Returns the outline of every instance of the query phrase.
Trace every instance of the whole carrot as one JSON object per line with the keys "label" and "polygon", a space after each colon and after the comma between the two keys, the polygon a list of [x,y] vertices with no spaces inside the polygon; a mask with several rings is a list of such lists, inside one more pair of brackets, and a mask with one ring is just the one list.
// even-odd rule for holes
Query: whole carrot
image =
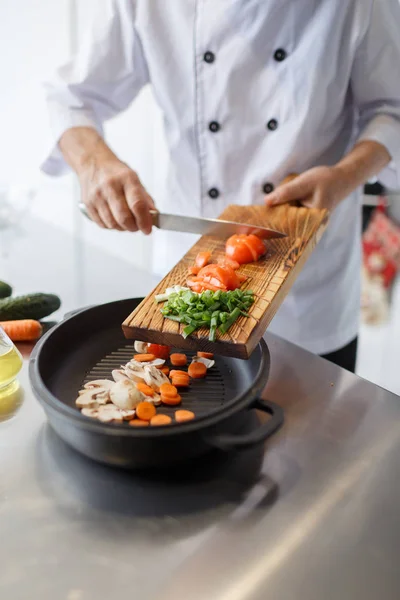
{"label": "whole carrot", "polygon": [[41,335],[43,330],[42,325],[37,321],[29,319],[23,319],[25,320],[8,321],[0,322],[0,325],[8,336],[13,342],[34,341],[38,339]]}

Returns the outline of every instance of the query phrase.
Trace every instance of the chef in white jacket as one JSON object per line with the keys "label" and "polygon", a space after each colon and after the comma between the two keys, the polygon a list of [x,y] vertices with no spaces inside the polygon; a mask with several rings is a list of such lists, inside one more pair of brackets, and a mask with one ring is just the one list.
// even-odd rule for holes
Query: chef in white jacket
{"label": "chef in white jacket", "polygon": [[[54,146],[42,170],[56,176],[72,168],[79,176],[83,200],[91,217],[102,227],[151,233],[149,210],[154,205],[133,166],[123,164],[102,139],[102,123],[125,109],[145,85],[150,84],[163,114],[170,155],[169,179],[162,198],[156,198],[159,210],[195,216],[217,217],[228,204],[272,204],[300,200],[305,206],[325,207],[333,212],[328,229],[269,328],[273,332],[313,352],[324,355],[347,368],[354,369],[359,321],[360,287],[361,186],[373,176],[394,170],[400,163],[400,11],[399,0],[151,0],[99,0],[96,23],[79,54],[46,85],[48,106],[54,135]],[[162,275],[174,265],[193,242],[191,236],[157,232],[155,272]],[[278,184],[293,171],[302,175],[277,190]],[[126,133],[134,141],[134,130]]]}

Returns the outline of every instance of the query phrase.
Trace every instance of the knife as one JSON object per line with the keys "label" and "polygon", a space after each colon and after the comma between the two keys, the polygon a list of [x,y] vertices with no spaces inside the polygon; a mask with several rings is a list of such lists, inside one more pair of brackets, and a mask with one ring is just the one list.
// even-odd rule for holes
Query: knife
{"label": "knife", "polygon": [[[218,219],[209,219],[176,215],[161,213],[155,210],[151,210],[152,221],[154,226],[161,230],[165,230],[224,238],[236,234],[253,234],[265,240],[268,239],[287,237],[285,233],[280,232],[273,229]],[[84,204],[80,202],[79,207],[81,211],[86,217],[90,218]]]}

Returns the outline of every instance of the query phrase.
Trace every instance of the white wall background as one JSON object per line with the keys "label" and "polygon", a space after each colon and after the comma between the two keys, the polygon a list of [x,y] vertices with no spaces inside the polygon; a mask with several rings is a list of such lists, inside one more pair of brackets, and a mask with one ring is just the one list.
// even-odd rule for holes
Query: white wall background
{"label": "white wall background", "polygon": [[[51,143],[41,82],[60,64],[68,59],[89,25],[94,10],[99,10],[102,3],[95,0],[1,0],[0,5],[0,70],[2,81],[0,100],[0,184],[31,184],[39,190],[33,206],[34,215],[79,237],[85,243],[97,245],[108,252],[149,269],[151,254],[151,240],[139,234],[123,234],[101,230],[81,217],[76,207],[80,195],[74,176],[53,179],[40,174],[38,167]],[[139,173],[143,182],[156,199],[165,168],[165,153],[160,114],[154,102],[150,89],[145,89],[129,110],[106,125],[106,136],[115,151]],[[157,160],[153,159],[157,148]]]}

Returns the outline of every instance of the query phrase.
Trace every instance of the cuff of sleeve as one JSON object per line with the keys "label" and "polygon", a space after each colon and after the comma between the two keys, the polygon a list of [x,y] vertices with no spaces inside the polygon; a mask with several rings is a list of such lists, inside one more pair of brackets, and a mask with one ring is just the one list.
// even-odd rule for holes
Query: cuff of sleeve
{"label": "cuff of sleeve", "polygon": [[367,125],[359,137],[357,141],[375,141],[383,145],[388,151],[393,161],[378,175],[379,180],[384,186],[397,189],[400,185],[400,121],[393,117],[388,115],[376,115]]}
{"label": "cuff of sleeve", "polygon": [[48,154],[41,162],[40,167],[41,171],[50,176],[59,176],[72,172],[69,166],[66,162],[59,148],[58,143],[64,132],[73,127],[89,127],[97,130],[101,136],[103,132],[102,124],[98,121],[93,113],[85,109],[67,109],[58,105],[50,107],[50,116],[52,135],[52,146]]}

